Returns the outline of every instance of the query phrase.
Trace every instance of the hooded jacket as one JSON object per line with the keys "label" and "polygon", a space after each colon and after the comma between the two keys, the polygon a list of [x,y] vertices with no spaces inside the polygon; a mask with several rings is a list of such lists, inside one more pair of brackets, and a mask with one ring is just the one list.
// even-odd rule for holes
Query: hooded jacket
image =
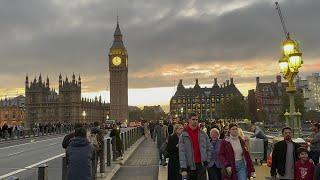
{"label": "hooded jacket", "polygon": [[95,153],[95,152],[92,146],[88,141],[86,138],[74,137],[76,138],[72,139],[66,151],[66,155],[68,170],[68,180],[92,180],[92,162],[94,161]]}

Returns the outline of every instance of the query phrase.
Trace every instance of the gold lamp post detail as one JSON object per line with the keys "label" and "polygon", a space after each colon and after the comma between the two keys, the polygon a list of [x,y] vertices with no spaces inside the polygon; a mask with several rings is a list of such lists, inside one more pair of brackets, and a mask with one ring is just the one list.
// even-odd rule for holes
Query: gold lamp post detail
{"label": "gold lamp post detail", "polygon": [[302,58],[302,54],[300,51],[298,42],[295,41],[291,39],[289,35],[288,35],[286,40],[284,41],[282,49],[282,53],[283,55],[279,62],[280,71],[284,78],[288,80],[288,86],[286,90],[289,95],[290,105],[289,113],[285,112],[284,116],[286,117],[286,125],[292,128],[293,128],[295,137],[300,137],[301,135],[301,113],[295,111],[294,98],[294,94],[296,91],[294,80],[299,71],[299,69],[303,63]]}

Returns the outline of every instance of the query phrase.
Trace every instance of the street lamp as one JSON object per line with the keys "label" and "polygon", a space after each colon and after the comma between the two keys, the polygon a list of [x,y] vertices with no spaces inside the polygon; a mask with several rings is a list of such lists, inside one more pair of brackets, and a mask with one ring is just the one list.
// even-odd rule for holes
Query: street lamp
{"label": "street lamp", "polygon": [[299,71],[299,69],[303,63],[302,58],[302,54],[300,51],[298,42],[291,39],[289,35],[288,35],[286,40],[284,41],[283,46],[282,57],[279,61],[278,64],[279,62],[280,71],[284,78],[288,80],[288,86],[286,90],[289,95],[290,106],[289,113],[287,111],[284,115],[286,118],[286,125],[292,128],[293,128],[295,137],[300,137],[301,135],[301,113],[299,113],[295,111],[294,99],[294,94],[296,91],[294,80]]}
{"label": "street lamp", "polygon": [[85,123],[86,112],[87,111],[84,111],[82,112],[83,120]]}
{"label": "street lamp", "polygon": [[180,109],[181,115],[181,119],[182,119],[184,114],[183,113],[184,108],[182,106]]}

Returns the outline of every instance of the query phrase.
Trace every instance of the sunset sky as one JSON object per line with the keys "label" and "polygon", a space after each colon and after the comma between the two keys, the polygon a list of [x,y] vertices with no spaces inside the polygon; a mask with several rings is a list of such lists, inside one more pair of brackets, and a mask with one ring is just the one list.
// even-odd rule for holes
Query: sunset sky
{"label": "sunset sky", "polygon": [[[13,96],[24,93],[24,82],[26,74],[32,79],[41,73],[43,77],[49,76],[51,83],[51,87],[58,89],[58,77],[59,73],[70,78],[73,72],[77,75],[81,75],[83,82],[83,96],[90,97],[100,95],[109,102],[109,87],[108,52],[113,40],[113,35],[116,25],[116,17],[118,12],[121,30],[124,37],[124,43],[128,51],[129,59],[129,105],[164,105],[169,104],[169,99],[174,93],[174,83],[183,78],[184,85],[189,86],[194,84],[197,77],[203,87],[212,85],[214,76],[218,78],[218,82],[221,83],[233,76],[236,85],[245,96],[249,89],[255,88],[255,77],[260,76],[261,81],[266,82],[275,81],[275,77],[279,71],[277,62],[280,56],[280,48],[284,36],[278,15],[272,0],[1,0],[0,8],[0,97]],[[302,77],[320,71],[320,25],[319,21],[320,13],[320,0],[279,0],[287,26],[292,38],[300,42],[304,62],[301,72]]]}

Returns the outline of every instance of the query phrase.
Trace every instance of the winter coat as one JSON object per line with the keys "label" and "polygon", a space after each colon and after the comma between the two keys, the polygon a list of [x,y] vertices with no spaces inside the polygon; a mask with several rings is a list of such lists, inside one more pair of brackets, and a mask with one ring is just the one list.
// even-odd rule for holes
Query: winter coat
{"label": "winter coat", "polygon": [[256,126],[255,131],[254,129],[254,133],[251,137],[251,138],[255,138],[262,139],[265,141],[268,141],[268,138],[265,134],[260,127]]}
{"label": "winter coat", "polygon": [[[196,165],[194,159],[194,154],[192,142],[186,129],[185,128],[179,138],[179,154],[180,166],[181,170],[186,170],[190,167],[190,170],[196,170]],[[199,129],[198,135],[199,141],[199,145],[201,158],[201,162],[203,165],[207,165],[211,157],[211,146],[209,138],[206,133]]]}
{"label": "winter coat", "polygon": [[154,129],[153,138],[155,141],[157,138],[157,147],[160,148],[161,146],[165,141],[168,136],[168,131],[167,131],[168,129],[166,127],[158,125],[156,125]]}
{"label": "winter coat", "polygon": [[100,146],[100,151],[103,151],[104,149],[104,134],[102,130],[96,127],[93,127],[91,130],[91,134],[98,134],[96,135],[97,139],[97,140]]}
{"label": "winter coat", "polygon": [[68,179],[69,180],[92,180],[93,176],[92,175],[92,171],[93,171],[92,167],[95,157],[95,152],[92,145],[90,144],[86,138],[83,138],[77,137],[73,139],[72,139],[66,151],[66,155],[68,171],[67,175]]}
{"label": "winter coat", "polygon": [[168,142],[166,151],[167,151],[169,155],[168,172],[168,180],[181,180],[180,173],[179,156],[179,150],[177,146],[179,141],[179,136],[178,138],[177,134],[173,134],[168,138]]}
{"label": "winter coat", "polygon": [[214,165],[218,168],[223,168],[223,165],[218,158],[218,154],[220,149],[221,141],[220,139],[219,139],[215,141],[211,141],[211,158],[209,162],[208,167],[212,167]]}
{"label": "winter coat", "polygon": [[[274,148],[272,154],[272,160],[271,171],[270,169],[271,176],[276,176],[277,174],[277,173],[282,176],[286,175],[285,174],[286,155],[287,151],[287,144],[285,140],[283,140],[276,143],[275,142]],[[293,144],[294,161],[297,161],[298,159],[297,150],[300,146],[300,145],[294,142],[292,142]]]}
{"label": "winter coat", "polygon": [[[236,167],[235,162],[235,154],[231,144],[229,141],[229,137],[225,138],[227,139],[222,140],[220,146],[220,150],[218,156],[224,167],[231,167],[232,171],[232,172],[231,176],[227,177],[224,177],[224,179],[233,180],[237,180],[237,175],[235,171]],[[246,164],[247,175],[249,179],[250,177],[252,172],[255,172],[254,167],[247,148],[244,141],[241,139],[240,138],[240,142],[243,152],[243,158]]]}
{"label": "winter coat", "polygon": [[117,150],[122,152],[122,143],[120,135],[120,129],[112,129],[110,133],[110,137],[112,138],[112,142],[114,146],[114,140],[116,144],[116,146],[115,144]]}

